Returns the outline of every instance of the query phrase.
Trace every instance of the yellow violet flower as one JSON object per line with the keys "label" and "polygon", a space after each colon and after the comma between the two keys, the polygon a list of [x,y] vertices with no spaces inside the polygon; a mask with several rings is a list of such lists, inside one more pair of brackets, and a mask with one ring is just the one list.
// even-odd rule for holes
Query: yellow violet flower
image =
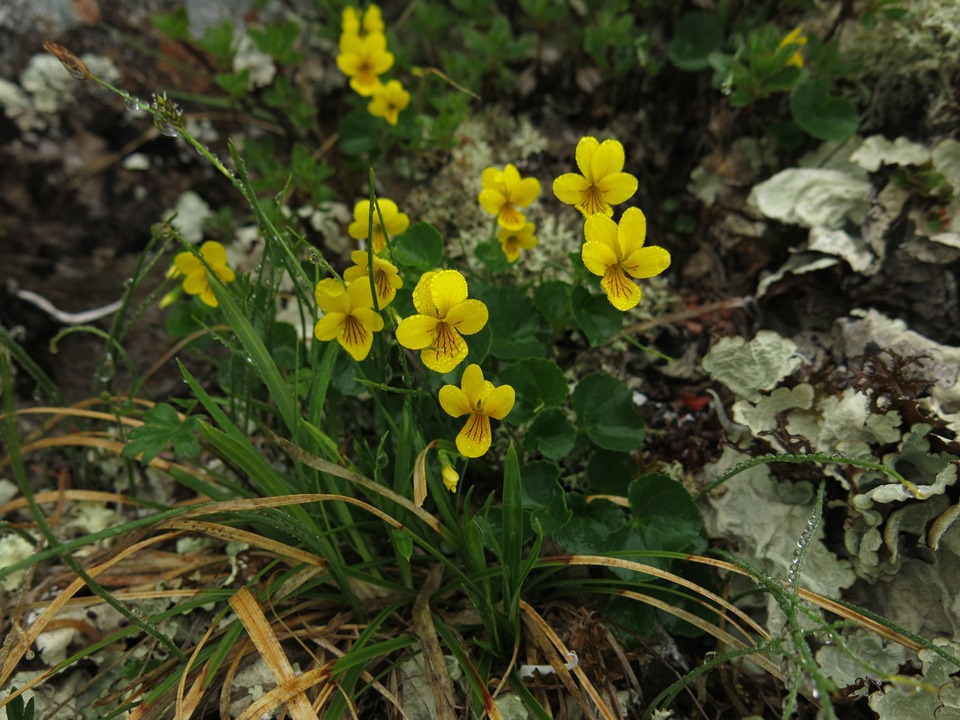
{"label": "yellow violet flower", "polygon": [[592,273],[602,277],[601,284],[611,304],[619,310],[626,311],[636,306],[641,298],[641,289],[627,275],[637,278],[647,278],[660,274],[669,267],[671,260],[669,253],[662,247],[644,247],[646,231],[646,221],[643,212],[637,208],[629,208],[624,213],[619,224],[602,214],[595,214],[586,219],[584,230],[586,241],[582,249],[582,259],[586,268]]}
{"label": "yellow violet flower", "polygon": [[482,190],[478,197],[478,202],[485,211],[497,217],[499,225],[507,229],[516,230],[522,228],[526,218],[516,208],[529,206],[540,192],[540,182],[534,178],[521,178],[519,171],[513,164],[507,164],[502,171],[494,167],[489,167],[484,170],[481,178]]}
{"label": "yellow violet flower", "polygon": [[[394,237],[408,228],[410,223],[409,217],[404,213],[399,212],[397,205],[393,201],[383,198],[378,198],[378,203],[389,236]],[[369,222],[370,200],[361,200],[354,207],[354,221],[348,226],[348,234],[353,238],[359,240],[366,240],[369,235]],[[374,226],[373,241],[373,247],[374,253],[380,253],[386,245],[386,240],[378,213],[374,209],[373,222]]]}
{"label": "yellow violet flower", "polygon": [[488,309],[484,303],[475,299],[468,299],[468,288],[466,279],[459,271],[453,270],[428,271],[422,275],[413,292],[414,305],[419,314],[413,315],[402,320],[396,330],[397,341],[404,347],[413,350],[421,350],[421,359],[426,367],[439,373],[448,373],[464,360],[468,352],[468,347],[462,336],[474,334],[483,328],[488,319]]}
{"label": "yellow violet flower", "polygon": [[398,80],[391,80],[385,84],[381,84],[374,90],[371,101],[368,106],[368,112],[375,117],[383,117],[391,125],[397,125],[399,113],[408,107],[410,100],[410,94]]}
{"label": "yellow violet flower", "polygon": [[804,60],[800,48],[806,45],[808,41],[807,35],[803,33],[802,28],[797,27],[783,38],[777,47],[777,51],[788,45],[793,45],[798,46],[796,51],[790,57],[787,61],[787,64],[802,68],[804,64]]}
{"label": "yellow violet flower", "polygon": [[477,458],[486,453],[491,444],[492,436],[489,417],[501,420],[509,414],[515,404],[515,390],[509,385],[495,386],[484,378],[481,368],[475,364],[471,364],[464,370],[459,388],[453,385],[444,385],[439,392],[439,402],[445,412],[455,418],[465,415],[469,415],[467,422],[456,438],[456,445],[461,454],[470,458]]}
{"label": "yellow violet flower", "polygon": [[[401,288],[403,284],[398,268],[386,260],[374,255],[373,260],[373,274],[379,310],[383,310],[394,299],[397,289]],[[346,270],[343,275],[344,280],[349,283],[363,279],[369,279],[369,254],[364,251],[353,251],[350,258],[355,264]]]}
{"label": "yellow violet flower", "polygon": [[315,325],[314,334],[319,341],[329,341],[335,339],[356,361],[361,361],[369,354],[373,340],[373,333],[383,329],[384,322],[381,316],[372,309],[372,294],[369,283],[365,278],[353,282],[345,287],[336,280],[324,280],[317,284],[315,295],[319,308],[325,313]]}
{"label": "yellow violet flower", "polygon": [[345,34],[340,37],[340,53],[336,59],[338,69],[351,78],[350,87],[362,96],[371,96],[380,84],[379,77],[393,65],[394,55],[386,50],[386,38],[381,32],[364,36]]}
{"label": "yellow violet flower", "polygon": [[637,179],[631,174],[623,172],[625,156],[622,144],[615,140],[605,140],[602,144],[590,136],[581,138],[576,149],[576,161],[581,174],[567,173],[555,179],[553,185],[554,194],[561,202],[575,206],[586,218],[598,212],[612,217],[613,211],[612,206],[626,201],[636,192],[638,185]]}
{"label": "yellow violet flower", "polygon": [[[206,269],[202,262],[190,251],[184,251],[176,255],[173,262],[173,276],[185,276],[182,285],[184,291],[191,295],[197,295],[203,303],[210,307],[218,307],[218,302],[209,284],[206,273]],[[223,245],[215,241],[207,241],[200,246],[200,253],[209,266],[216,272],[222,283],[229,283],[235,279],[235,273],[227,264],[226,250]]]}
{"label": "yellow violet flower", "polygon": [[538,242],[534,234],[535,227],[533,223],[526,223],[519,229],[512,230],[505,228],[501,228],[497,234],[497,238],[508,261],[512,263],[518,259],[522,250],[529,250],[536,246]]}

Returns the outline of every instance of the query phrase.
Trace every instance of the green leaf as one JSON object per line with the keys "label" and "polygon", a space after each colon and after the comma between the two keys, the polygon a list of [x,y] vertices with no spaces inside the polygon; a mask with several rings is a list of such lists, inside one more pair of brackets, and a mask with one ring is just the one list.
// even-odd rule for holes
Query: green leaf
{"label": "green leaf", "polygon": [[574,554],[592,554],[607,555],[612,549],[609,539],[612,534],[624,527],[626,519],[622,510],[616,505],[606,500],[597,500],[587,503],[583,495],[576,493],[569,493],[567,499],[572,515],[571,519],[558,531],[553,536],[557,543],[567,552]]}
{"label": "green leaf", "polygon": [[799,84],[790,96],[789,105],[792,118],[800,128],[812,136],[821,140],[842,142],[855,135],[859,125],[859,117],[855,106],[847,100],[837,96],[830,95],[827,83],[823,81],[810,81]]}
{"label": "green leaf", "polygon": [[563,326],[570,313],[570,284],[557,280],[552,280],[535,285],[533,296],[533,302],[543,318],[552,328],[559,328]]}
{"label": "green leaf", "polygon": [[[544,534],[550,536],[559,531],[572,517],[572,511],[567,507],[566,494],[559,483],[560,469],[556,464],[540,461],[524,464],[522,471],[522,499],[523,509],[529,513],[531,518],[539,522]],[[530,533],[528,531],[523,538],[528,538]]]}
{"label": "green leaf", "polygon": [[199,442],[195,433],[198,429],[198,419],[193,416],[187,416],[182,422],[177,412],[170,404],[161,403],[146,411],[143,425],[131,430],[128,436],[128,441],[122,451],[122,457],[133,458],[142,453],[141,462],[147,464],[171,444],[177,457],[195,458],[199,456]]}
{"label": "green leaf", "polygon": [[157,15],[152,18],[153,25],[159,30],[174,40],[180,41],[184,41],[188,40],[190,36],[189,29],[189,19],[187,10],[184,4],[169,13]]}
{"label": "green leaf", "polygon": [[507,259],[498,240],[493,238],[477,244],[475,252],[475,256],[481,261],[490,273],[502,273],[510,270],[511,264]]}
{"label": "green leaf", "polygon": [[645,437],[643,422],[634,404],[630,390],[617,379],[601,372],[588,375],[580,381],[573,392],[572,403],[580,426],[597,446],[609,450],[628,452],[638,448]]}
{"label": "green leaf", "polygon": [[576,431],[573,425],[561,409],[548,409],[538,414],[525,436],[527,447],[538,450],[543,456],[552,459],[561,459],[574,449],[576,438]]}
{"label": "green leaf", "polygon": [[626,496],[631,481],[637,471],[637,466],[629,453],[613,452],[599,449],[589,460],[586,468],[587,486],[591,493]]}
{"label": "green leaf", "polygon": [[497,376],[499,384],[510,384],[516,392],[516,403],[508,418],[510,422],[517,424],[529,421],[542,408],[557,408],[566,400],[568,393],[568,384],[563,372],[557,364],[543,358],[529,357],[516,361]]}
{"label": "green leaf", "polygon": [[417,269],[423,272],[437,269],[441,264],[443,257],[443,239],[437,230],[427,223],[420,222],[413,225],[404,232],[392,239],[392,246],[394,253],[394,257],[398,264]]}
{"label": "green leaf", "polygon": [[621,331],[623,319],[623,313],[612,306],[605,296],[592,294],[586,289],[582,287],[575,287],[572,292],[571,303],[576,323],[585,334],[591,346],[595,347],[605,343]]}
{"label": "green leaf", "polygon": [[642,475],[631,482],[628,492],[633,518],[633,523],[641,528],[647,546],[653,549],[683,552],[697,552],[706,547],[700,513],[691,496],[681,483],[661,473],[654,472]]}
{"label": "green leaf", "polygon": [[546,345],[537,335],[540,327],[534,305],[523,288],[493,286],[482,290],[482,296],[489,311],[489,324],[493,337],[490,354],[502,359],[513,359],[546,355]]}
{"label": "green leaf", "polygon": [[702,11],[694,11],[686,14],[679,20],[667,50],[668,57],[675,66],[685,71],[699,71],[710,67],[708,56],[722,47],[724,42],[724,30],[720,18],[714,13]]}

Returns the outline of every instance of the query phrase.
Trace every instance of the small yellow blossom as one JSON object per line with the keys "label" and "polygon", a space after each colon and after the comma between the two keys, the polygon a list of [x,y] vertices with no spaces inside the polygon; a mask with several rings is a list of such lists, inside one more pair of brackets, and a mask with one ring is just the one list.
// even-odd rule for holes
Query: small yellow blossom
{"label": "small yellow blossom", "polygon": [[478,197],[478,202],[485,211],[497,217],[499,225],[505,228],[515,230],[522,228],[525,222],[525,216],[516,209],[520,207],[527,207],[535,200],[540,191],[540,182],[534,178],[521,178],[519,171],[513,164],[507,164],[502,171],[494,167],[489,167],[484,170],[481,178],[482,190]]}
{"label": "small yellow blossom", "polygon": [[554,194],[561,202],[575,206],[586,218],[598,212],[612,217],[613,211],[612,206],[626,201],[636,192],[638,185],[637,179],[631,174],[623,172],[625,156],[622,144],[615,140],[606,140],[601,144],[594,137],[582,137],[576,148],[576,162],[582,174],[566,173],[555,179],[553,185]]}
{"label": "small yellow blossom", "polygon": [[372,346],[374,332],[382,331],[384,324],[382,317],[372,309],[373,301],[369,281],[364,278],[354,281],[345,287],[336,280],[324,280],[317,284],[315,295],[319,307],[324,313],[315,326],[314,335],[318,340],[325,341],[336,339],[339,343],[355,360],[360,361],[367,357]]}
{"label": "small yellow blossom", "polygon": [[[392,200],[378,197],[377,202],[383,217],[386,229],[390,237],[394,237],[408,229],[410,222],[409,217],[404,213],[399,212],[398,207]],[[348,226],[348,234],[353,238],[359,240],[368,240],[370,226],[369,222],[370,200],[361,200],[354,207],[354,221]],[[374,231],[373,236],[373,247],[374,253],[380,253],[386,245],[386,238],[380,223],[380,218],[375,208],[373,218]]]}
{"label": "small yellow blossom", "polygon": [[444,485],[451,493],[456,492],[460,477],[456,470],[445,455],[441,454],[440,458],[441,466],[441,478]]}
{"label": "small yellow blossom", "polygon": [[475,299],[468,299],[468,288],[466,279],[459,271],[453,270],[429,271],[423,274],[413,292],[413,302],[418,313],[402,320],[397,328],[396,335],[397,341],[404,347],[414,350],[421,350],[421,359],[426,367],[439,373],[450,372],[465,359],[468,353],[468,347],[462,336],[476,333],[484,327],[488,319],[488,310],[484,303]]}
{"label": "small yellow blossom", "polygon": [[804,59],[800,48],[806,45],[808,41],[807,37],[800,27],[797,27],[782,39],[777,48],[778,51],[788,45],[798,46],[796,50],[787,61],[787,65],[791,65],[800,68],[804,66]]}
{"label": "small yellow blossom", "polygon": [[391,125],[397,125],[400,112],[408,107],[410,100],[410,93],[404,89],[402,84],[395,79],[380,85],[374,90],[371,101],[368,106],[368,112],[375,117],[383,117]]}
{"label": "small yellow blossom", "polygon": [[641,289],[627,275],[637,278],[647,278],[660,274],[669,267],[671,260],[669,253],[662,247],[644,247],[646,231],[646,221],[643,212],[637,208],[629,208],[624,213],[619,224],[602,214],[595,214],[586,219],[584,231],[586,240],[582,249],[582,259],[586,268],[592,273],[602,277],[601,284],[611,304],[619,310],[626,311],[636,306],[641,298]]}
{"label": "small yellow blossom", "polygon": [[533,223],[526,223],[519,229],[513,229],[501,228],[497,234],[497,238],[505,255],[507,260],[512,263],[519,258],[522,250],[529,250],[536,246],[538,242],[534,234],[535,227]]}
{"label": "small yellow blossom", "polygon": [[501,420],[509,414],[515,404],[515,390],[509,385],[495,386],[484,378],[481,368],[475,364],[471,364],[464,370],[459,388],[453,385],[444,385],[439,392],[439,402],[444,411],[454,418],[469,415],[467,422],[456,438],[456,445],[461,454],[470,458],[477,458],[486,453],[491,444],[492,436],[489,417]]}
{"label": "small yellow blossom", "polygon": [[[373,274],[379,310],[382,310],[391,303],[396,294],[396,290],[402,287],[403,283],[400,277],[398,268],[388,261],[375,255],[373,259],[374,266]],[[369,278],[369,254],[364,251],[354,251],[351,255],[351,259],[355,264],[346,270],[343,275],[344,280],[349,283],[365,278]]]}
{"label": "small yellow blossom", "polygon": [[[184,251],[175,256],[171,270],[172,276],[185,276],[182,286],[184,291],[191,295],[197,295],[204,304],[211,307],[218,307],[218,302],[209,284],[206,273],[206,269],[202,262],[190,251]],[[226,250],[223,245],[215,241],[207,241],[200,246],[200,254],[217,275],[223,284],[235,280],[235,273],[227,264]]]}
{"label": "small yellow blossom", "polygon": [[336,59],[338,69],[351,78],[350,87],[361,96],[371,97],[380,84],[379,77],[393,66],[394,56],[386,48],[386,38],[381,32],[364,36],[345,34],[341,36],[340,53]]}

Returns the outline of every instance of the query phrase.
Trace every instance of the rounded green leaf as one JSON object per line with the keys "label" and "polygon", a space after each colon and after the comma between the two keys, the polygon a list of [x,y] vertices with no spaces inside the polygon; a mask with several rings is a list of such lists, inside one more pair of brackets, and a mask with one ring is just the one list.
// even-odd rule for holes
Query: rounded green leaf
{"label": "rounded green leaf", "polygon": [[479,291],[478,295],[487,305],[489,312],[489,325],[493,338],[490,354],[502,359],[513,359],[540,356],[546,354],[546,345],[538,336],[541,326],[533,303],[522,288],[515,287],[490,286]]}
{"label": "rounded green leaf", "polygon": [[572,403],[577,416],[577,421],[587,435],[597,446],[609,450],[627,452],[637,449],[643,441],[645,435],[643,422],[634,404],[630,390],[620,381],[605,373],[595,373],[582,378],[573,392]]}
{"label": "rounded green leaf", "polygon": [[790,96],[789,105],[792,118],[800,128],[817,139],[828,141],[845,141],[855,134],[859,125],[859,117],[855,106],[848,100],[829,94],[827,83],[823,81],[813,81],[799,84]]}
{"label": "rounded green leaf", "polygon": [[678,22],[667,50],[668,59],[678,68],[689,71],[699,71],[710,67],[708,56],[722,47],[724,42],[724,29],[719,17],[714,13],[702,11],[694,11],[684,15]]}
{"label": "rounded green leaf", "polygon": [[563,372],[557,364],[543,358],[528,357],[515,362],[498,375],[498,384],[510,384],[516,392],[516,403],[508,418],[510,422],[518,424],[529,421],[539,408],[556,408],[566,400],[568,393],[568,384]]}
{"label": "rounded green leaf", "polygon": [[424,271],[435,269],[440,266],[443,258],[443,239],[437,230],[427,223],[420,222],[411,226],[404,232],[392,239],[393,243],[394,257],[398,264]]}
{"label": "rounded green leaf", "polygon": [[576,287],[572,290],[571,303],[576,323],[585,334],[591,346],[598,346],[604,344],[622,329],[623,313],[612,306],[604,295],[594,295],[584,288]]}
{"label": "rounded green leaf", "polygon": [[538,414],[525,436],[525,441],[527,448],[538,450],[545,457],[556,460],[565,456],[574,449],[576,438],[576,431],[573,425],[562,410],[554,408],[546,410]]}

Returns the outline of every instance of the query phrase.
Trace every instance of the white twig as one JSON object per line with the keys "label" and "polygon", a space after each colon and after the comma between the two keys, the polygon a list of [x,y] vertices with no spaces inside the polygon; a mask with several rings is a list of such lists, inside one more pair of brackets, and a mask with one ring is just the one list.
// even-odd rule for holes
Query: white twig
{"label": "white twig", "polygon": [[122,301],[116,301],[105,306],[82,312],[76,313],[65,312],[57,308],[47,299],[29,290],[14,288],[12,293],[17,297],[38,307],[60,323],[67,325],[79,325],[89,323],[115,313],[122,306]]}
{"label": "white twig", "polygon": [[[519,667],[519,675],[521,679],[531,679],[538,675],[542,676],[546,675],[555,674],[555,669],[550,665],[532,665],[524,664]],[[577,654],[571,650],[568,653],[569,662],[563,665],[568,671],[572,671],[578,667],[579,662]]]}

